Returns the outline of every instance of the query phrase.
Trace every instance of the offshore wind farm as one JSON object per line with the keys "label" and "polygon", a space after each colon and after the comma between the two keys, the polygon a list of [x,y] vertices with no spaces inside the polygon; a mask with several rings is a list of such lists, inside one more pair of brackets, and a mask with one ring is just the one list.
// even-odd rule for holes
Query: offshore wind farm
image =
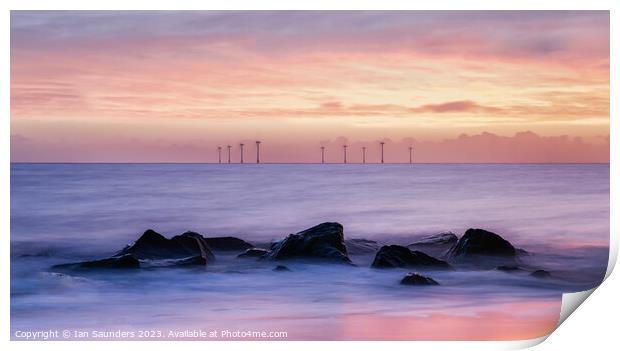
{"label": "offshore wind farm", "polygon": [[[366,154],[367,146],[360,146],[357,151],[361,154],[361,160],[353,163],[369,164],[374,163],[384,163],[384,148],[385,142],[378,142],[377,144],[380,151],[380,159],[378,159],[374,162],[371,160],[367,161]],[[317,150],[317,158],[316,162],[297,162],[293,159],[284,163],[317,163],[326,164],[325,159],[326,153],[330,151],[326,146],[320,146]],[[262,142],[258,140],[255,140],[256,164],[262,163],[283,163],[281,162],[269,162],[268,157],[266,162],[260,152],[260,146]],[[347,150],[352,151],[347,144],[343,144],[342,149],[343,157],[342,162],[331,162],[334,163],[339,163],[346,164],[353,162],[347,161]],[[413,146],[408,146],[408,160],[403,160],[403,162],[390,162],[393,163],[406,163],[413,164]],[[222,146],[219,145],[216,147],[217,155],[216,161],[208,162],[211,163],[222,163]],[[243,156],[243,151],[244,143],[238,143],[240,155],[238,163],[242,164],[244,163]],[[232,161],[230,154],[232,146],[228,145],[228,164]]]}

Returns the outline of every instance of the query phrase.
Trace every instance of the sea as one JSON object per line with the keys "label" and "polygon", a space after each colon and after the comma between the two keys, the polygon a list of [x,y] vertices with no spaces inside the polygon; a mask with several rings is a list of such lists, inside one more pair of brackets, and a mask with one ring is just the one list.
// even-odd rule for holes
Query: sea
{"label": "sea", "polygon": [[[551,332],[558,322],[563,293],[586,290],[598,285],[605,275],[609,254],[609,164],[38,164],[12,163],[10,181],[11,215],[11,339],[44,338],[38,331],[56,331],[48,339],[91,340],[514,340],[538,338]],[[493,231],[527,253],[522,256],[527,266],[551,272],[549,279],[534,278],[525,272],[505,272],[494,269],[470,269],[427,273],[441,285],[425,287],[399,285],[400,280],[410,269],[371,269],[372,254],[350,256],[355,266],[300,262],[284,262],[290,271],[274,272],[275,262],[240,259],[232,252],[215,252],[217,261],[205,267],[143,269],[135,271],[55,272],[52,265],[108,257],[137,239],[148,228],[169,237],[191,230],[208,237],[233,236],[262,247],[322,222],[341,222],[345,238],[370,239],[380,243],[406,245],[428,235],[448,231],[460,236],[470,227]]]}

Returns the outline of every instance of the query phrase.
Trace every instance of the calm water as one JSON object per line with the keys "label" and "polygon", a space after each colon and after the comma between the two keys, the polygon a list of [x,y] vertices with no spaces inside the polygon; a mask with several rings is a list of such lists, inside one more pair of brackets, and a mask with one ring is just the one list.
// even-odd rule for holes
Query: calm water
{"label": "calm water", "polygon": [[[11,331],[55,328],[89,330],[157,330],[211,329],[286,331],[289,339],[510,339],[538,337],[550,331],[558,320],[561,292],[582,290],[597,285],[606,270],[609,238],[609,165],[276,165],[12,164],[11,169]],[[138,272],[61,275],[49,272],[50,265],[106,256],[137,238],[145,229],[152,228],[170,237],[190,229],[208,236],[233,235],[255,243],[269,242],[325,221],[338,221],[344,225],[346,238],[369,238],[385,243],[408,243],[423,235],[449,230],[461,235],[467,228],[478,227],[497,232],[517,246],[530,251],[525,263],[552,271],[553,279],[541,280],[524,275],[490,271],[464,271],[429,273],[442,284],[436,288],[406,289],[397,283],[407,270],[378,271],[367,267],[373,256],[351,257],[360,267],[288,264],[293,272],[273,273],[273,264],[251,262],[216,253],[219,262],[202,270],[146,270]]]}

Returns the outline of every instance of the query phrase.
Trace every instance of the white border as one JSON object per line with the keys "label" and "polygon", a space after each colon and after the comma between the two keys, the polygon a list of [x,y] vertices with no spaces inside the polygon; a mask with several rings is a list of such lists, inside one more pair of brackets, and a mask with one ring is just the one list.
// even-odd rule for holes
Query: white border
{"label": "white border", "polygon": [[[9,342],[9,289],[10,283],[9,264],[10,202],[9,197],[10,147],[10,100],[10,64],[9,49],[10,45],[9,10],[63,9],[74,10],[126,10],[141,9],[145,10],[220,9],[264,9],[328,9],[332,10],[347,9],[393,9],[513,10],[517,9],[542,10],[611,10],[611,63],[619,62],[618,47],[617,2],[597,0],[579,1],[514,0],[494,1],[472,0],[466,1],[450,0],[426,2],[417,2],[402,0],[384,0],[380,1],[360,0],[350,3],[335,0],[293,1],[278,0],[244,1],[237,0],[219,1],[107,0],[80,1],[76,0],[27,0],[17,1],[9,0],[2,3],[3,11],[1,15],[1,38],[4,50],[0,101],[3,107],[4,117],[0,123],[2,131],[0,161],[2,166],[0,191],[2,211],[0,215],[0,232],[4,235],[1,255],[4,260],[0,270],[2,276],[0,342],[3,350],[39,350],[45,348],[53,350],[106,350],[110,348],[133,349],[146,346],[154,350],[167,350],[178,345],[174,342],[150,342],[147,346],[138,341],[108,343],[94,342],[46,342],[41,343]],[[595,309],[582,308],[578,312],[579,320],[567,322],[549,337],[549,341],[539,345],[537,349],[564,349],[580,345],[584,348],[593,344],[601,347],[616,344],[614,324],[617,318],[618,304],[615,297],[620,290],[617,276],[613,276],[604,282],[602,290],[594,292],[596,301],[589,301],[584,305]],[[383,348],[409,350],[413,347],[428,350],[456,349],[461,350],[491,350],[521,348],[536,345],[547,338],[510,342],[233,342],[184,342],[182,347],[189,350],[220,349],[253,349],[288,350],[292,347],[301,350],[313,350],[319,347],[349,348],[359,350]],[[614,217],[618,204],[618,190],[613,181],[611,187],[611,244],[610,261],[607,276],[611,273],[617,257],[618,245],[618,222]],[[618,97],[618,79],[611,74],[611,116],[616,116]],[[617,158],[618,138],[615,119],[611,117],[611,160]],[[611,179],[617,178],[619,173],[617,163],[611,162]]]}

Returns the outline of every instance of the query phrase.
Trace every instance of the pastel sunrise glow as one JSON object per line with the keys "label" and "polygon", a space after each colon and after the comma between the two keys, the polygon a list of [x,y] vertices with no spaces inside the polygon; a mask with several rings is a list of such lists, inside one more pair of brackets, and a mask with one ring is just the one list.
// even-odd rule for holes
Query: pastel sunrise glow
{"label": "pastel sunrise glow", "polygon": [[320,146],[327,147],[326,162],[341,162],[343,144],[349,145],[349,162],[361,162],[361,147],[366,146],[368,162],[378,162],[379,141],[386,141],[386,162],[408,162],[408,146],[414,147],[415,162],[609,162],[609,15],[608,11],[502,12],[389,12],[221,12],[199,11],[174,12],[12,11],[11,16],[11,157],[13,162],[217,162],[217,146],[232,145],[236,162],[238,144],[245,141],[251,156],[254,140],[262,140],[262,157],[265,162],[320,162]]}

